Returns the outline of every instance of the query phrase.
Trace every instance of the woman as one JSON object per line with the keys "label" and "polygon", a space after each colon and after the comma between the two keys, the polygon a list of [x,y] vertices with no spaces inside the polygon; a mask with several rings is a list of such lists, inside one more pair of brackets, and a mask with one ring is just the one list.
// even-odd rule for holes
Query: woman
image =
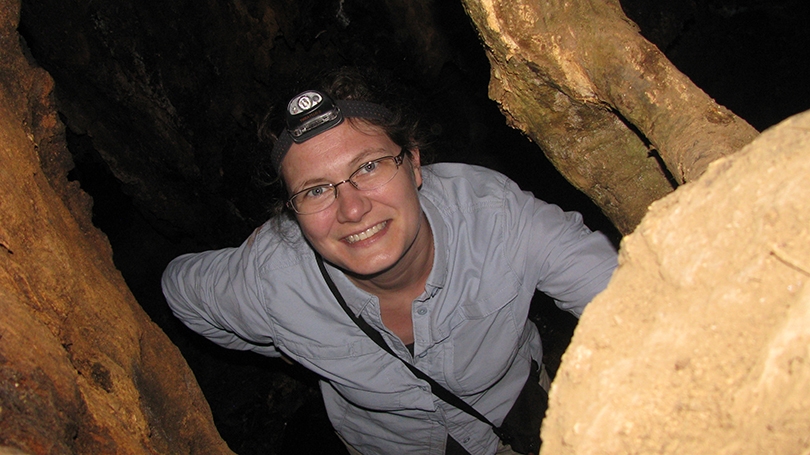
{"label": "woman", "polygon": [[[322,376],[321,388],[330,420],[351,453],[372,454],[511,453],[486,422],[436,396],[427,380],[418,378],[406,362],[464,401],[495,426],[500,426],[510,411],[524,402],[543,354],[537,327],[527,318],[531,299],[537,289],[554,298],[559,307],[579,316],[587,303],[605,287],[616,265],[616,253],[606,237],[583,226],[580,216],[539,200],[502,175],[484,168],[459,164],[421,165],[419,124],[405,109],[385,101],[382,84],[369,83],[365,73],[341,69],[321,87],[295,96],[287,106],[287,126],[277,138],[270,157],[288,192],[287,211],[258,228],[240,247],[180,256],[169,265],[163,276],[164,294],[177,317],[194,330],[224,347],[256,351],[269,356],[285,355]],[[384,346],[375,342],[358,324],[366,324],[381,335]]]}

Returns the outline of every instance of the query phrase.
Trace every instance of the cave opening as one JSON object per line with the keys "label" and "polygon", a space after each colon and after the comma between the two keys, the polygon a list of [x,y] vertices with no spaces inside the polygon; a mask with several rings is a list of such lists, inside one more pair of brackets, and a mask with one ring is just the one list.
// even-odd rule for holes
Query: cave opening
{"label": "cave opening", "polygon": [[[267,211],[254,199],[272,196],[243,182],[252,180],[249,165],[256,163],[253,121],[263,110],[255,106],[283,95],[306,63],[301,59],[317,56],[321,65],[372,63],[396,72],[422,95],[415,101],[421,106],[442,151],[434,160],[478,163],[505,173],[540,198],[582,213],[591,229],[604,231],[618,244],[619,234],[594,204],[569,184],[521,133],[507,126],[497,106],[487,96],[489,69],[484,50],[459,2],[434,2],[432,11],[435,27],[444,39],[441,52],[419,54],[408,29],[398,28],[373,2],[317,1],[277,6],[280,12],[299,8],[304,32],[292,33],[270,51],[276,75],[253,82],[249,90],[264,90],[267,94],[239,93],[237,87],[220,85],[221,65],[237,61],[209,50],[220,44],[223,54],[234,50],[218,41],[230,39],[239,46],[245,43],[228,34],[230,24],[203,15],[188,2],[163,10],[161,2],[141,5],[134,23],[117,16],[136,7],[125,1],[111,2],[95,11],[64,11],[56,3],[24,1],[20,30],[37,62],[54,76],[67,130],[67,141],[76,166],[71,175],[94,200],[94,223],[109,237],[116,262],[138,302],[183,352],[211,406],[218,429],[233,451],[245,455],[257,453],[341,453],[343,448],[331,432],[316,387],[317,377],[301,368],[254,354],[224,351],[189,331],[169,313],[159,288],[159,277],[167,262],[181,253],[232,245],[263,220]],[[808,6],[800,2],[725,1],[667,2],[624,0],[621,5],[649,39],[667,51],[667,55],[703,89],[760,130],[808,107],[806,24]],[[204,204],[218,198],[217,214],[234,218],[203,232],[191,232],[169,222],[147,203],[148,188],[140,188],[110,163],[117,161],[86,132],[94,117],[120,118],[111,134],[130,140],[132,154],[141,154],[143,159],[160,161],[163,149],[122,124],[161,129],[161,120],[128,117],[105,99],[140,96],[144,93],[99,93],[99,85],[88,89],[77,82],[82,77],[52,42],[65,18],[73,19],[71,33],[87,41],[97,36],[109,56],[137,47],[140,61],[118,63],[122,66],[141,64],[143,81],[129,88],[149,89],[155,78],[166,77],[165,96],[180,113],[167,121],[187,135],[161,147],[193,148],[202,165],[188,185]],[[533,316],[542,334],[550,368],[553,374],[577,322],[538,295]],[[218,223],[193,210],[189,224]],[[206,25],[218,35],[204,39],[192,32]],[[67,46],[89,46],[76,54],[95,55],[91,45],[77,40]],[[174,42],[156,34],[156,30],[174,30]],[[220,108],[230,96],[239,101]],[[145,36],[132,28],[143,25]],[[102,80],[111,75],[96,75],[92,80]],[[256,2],[254,8],[270,3]]]}

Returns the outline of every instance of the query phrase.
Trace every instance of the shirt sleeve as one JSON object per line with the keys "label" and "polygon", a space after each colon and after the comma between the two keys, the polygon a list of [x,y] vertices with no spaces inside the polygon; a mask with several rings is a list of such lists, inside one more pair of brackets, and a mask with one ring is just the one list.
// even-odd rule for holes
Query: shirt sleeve
{"label": "shirt sleeve", "polygon": [[162,287],[164,295],[173,313],[189,328],[219,345],[230,349],[251,350],[267,356],[277,357],[281,354],[273,347],[272,326],[262,303],[257,269],[250,239],[240,247],[183,255],[173,260],[167,267],[162,276]]}
{"label": "shirt sleeve", "polygon": [[617,264],[617,252],[607,237],[602,232],[593,232],[583,223],[582,216],[576,212],[565,212],[559,207],[535,198],[531,193],[521,191],[514,182],[508,181],[507,186],[508,193],[506,205],[508,227],[519,241],[514,243],[519,249],[513,253],[526,268],[525,276],[532,277],[537,289],[555,300],[558,307],[579,317],[588,303],[606,287]]}

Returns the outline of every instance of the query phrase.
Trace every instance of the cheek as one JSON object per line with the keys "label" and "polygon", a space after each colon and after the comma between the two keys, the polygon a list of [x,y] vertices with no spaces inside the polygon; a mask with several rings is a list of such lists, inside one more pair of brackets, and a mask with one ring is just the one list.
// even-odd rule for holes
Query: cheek
{"label": "cheek", "polygon": [[304,236],[311,243],[316,244],[326,237],[330,228],[330,222],[322,216],[314,215],[304,216],[298,218],[298,222]]}
{"label": "cheek", "polygon": [[409,203],[413,210],[421,214],[421,206],[419,196],[419,191],[418,186],[414,185],[407,188],[405,194],[405,200],[409,201]]}

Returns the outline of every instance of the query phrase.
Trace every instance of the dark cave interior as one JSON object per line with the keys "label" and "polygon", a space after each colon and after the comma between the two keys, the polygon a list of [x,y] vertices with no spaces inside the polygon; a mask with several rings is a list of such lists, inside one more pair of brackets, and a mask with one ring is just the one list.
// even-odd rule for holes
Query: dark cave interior
{"label": "dark cave interior", "polygon": [[[225,67],[238,61],[225,56],[236,46],[246,47],[245,40],[229,45],[217,40],[229,37],[229,25],[201,15],[193,2],[177,2],[166,8],[161,2],[139,2],[137,20],[112,23],[103,20],[136,8],[126,1],[111,1],[102,12],[70,6],[74,11],[61,14],[57,3],[23,0],[20,31],[35,61],[54,76],[75,168],[70,174],[94,200],[93,221],[110,239],[116,264],[142,307],[182,350],[209,402],[219,431],[232,449],[238,454],[343,453],[322,410],[315,376],[299,367],[248,353],[225,351],[191,333],[168,312],[158,283],[165,264],[181,253],[238,244],[267,215],[262,201],[272,197],[253,177],[260,151],[251,146],[254,127],[238,109],[262,111],[262,105],[289,94],[297,75],[307,66],[326,67],[342,64],[371,64],[395,72],[420,95],[415,99],[437,137],[436,161],[464,161],[499,169],[540,198],[582,213],[589,227],[607,233],[618,245],[619,235],[597,207],[564,180],[521,133],[508,127],[494,102],[486,97],[490,69],[477,35],[459,2],[433,2],[435,27],[444,38],[442,55],[421,55],[403,29],[392,33],[390,20],[374,2],[325,0],[273,3],[273,9],[296,17],[301,30],[285,30],[286,44],[272,49],[273,76],[244,85],[245,94],[198,70],[200,62],[224,79],[243,74]],[[804,0],[621,0],[623,9],[640,27],[643,35],[665,52],[668,58],[710,96],[761,130],[810,107],[810,85],[808,81],[810,5]],[[177,208],[188,201],[165,207],[166,212],[186,217],[188,225],[212,225],[194,230],[167,221],[138,187],[109,165],[118,158],[102,149],[86,128],[94,116],[122,117],[108,101],[111,95],[80,87],[75,55],[94,55],[90,44],[70,40],[70,29],[60,36],[61,20],[76,27],[83,20],[95,23],[95,29],[105,31],[106,47],[118,52],[140,46],[148,87],[157,73],[167,80],[175,77],[174,92],[166,88],[174,106],[183,106],[182,127],[200,164],[198,179],[186,185],[206,184],[189,192],[197,198],[195,204],[220,204],[210,211]],[[577,322],[538,295],[533,316],[541,332],[550,370],[554,372]],[[164,149],[190,147],[180,141],[155,148],[154,138],[142,137],[141,121],[147,130],[160,129],[159,122],[129,117],[120,121],[115,132],[142,159],[160,162]],[[172,24],[180,19],[211,31],[210,36],[194,35],[194,28],[165,27],[175,35],[154,36],[161,20]],[[141,26],[154,19],[143,35],[129,29]],[[205,48],[216,48],[203,56],[194,53]],[[171,75],[165,61],[174,59]],[[52,44],[64,39],[66,49]],[[143,96],[134,90],[127,98]],[[164,178],[184,179],[183,174]]]}

